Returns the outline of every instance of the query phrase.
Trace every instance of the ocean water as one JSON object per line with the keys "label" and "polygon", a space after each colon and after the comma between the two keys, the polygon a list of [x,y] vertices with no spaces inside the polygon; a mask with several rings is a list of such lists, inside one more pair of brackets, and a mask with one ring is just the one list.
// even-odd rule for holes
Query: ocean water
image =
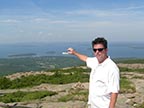
{"label": "ocean water", "polygon": [[[63,55],[62,53],[63,51],[67,51],[67,48],[71,47],[75,49],[76,50],[81,53],[89,56],[93,56],[92,48],[91,47],[91,43],[87,42],[80,43],[76,42],[67,43],[65,42],[63,43],[27,43],[19,44],[0,44],[0,58],[20,57],[31,56],[37,56],[35,57],[44,56],[73,56],[71,55]],[[111,58],[144,58],[144,43],[124,43],[120,42],[122,43],[110,43],[108,46],[108,53]]]}

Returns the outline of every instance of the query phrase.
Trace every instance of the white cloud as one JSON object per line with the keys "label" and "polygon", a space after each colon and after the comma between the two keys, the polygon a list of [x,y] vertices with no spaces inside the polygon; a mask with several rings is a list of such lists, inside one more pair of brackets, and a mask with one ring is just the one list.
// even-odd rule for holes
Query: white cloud
{"label": "white cloud", "polygon": [[46,18],[36,18],[31,21],[33,22],[39,23],[43,23],[56,24],[66,24],[73,23],[71,21],[63,20],[57,20]]}
{"label": "white cloud", "polygon": [[68,15],[80,15],[93,16],[101,17],[112,16],[123,16],[128,14],[124,13],[120,12],[120,13],[115,11],[107,10],[78,10],[76,11],[70,11],[65,13]]}
{"label": "white cloud", "polygon": [[122,16],[120,17],[126,16],[141,15],[143,14],[144,15],[143,11],[144,7],[144,5],[139,5],[137,6],[134,5],[130,6],[119,8],[103,9],[87,9],[68,11],[65,12],[66,15],[71,15],[75,16],[75,15],[79,16],[83,15],[81,16],[89,16],[104,17],[115,17],[119,16],[117,17]]}
{"label": "white cloud", "polygon": [[6,19],[4,20],[0,20],[0,23],[19,23],[20,21],[19,20],[11,19]]}
{"label": "white cloud", "polygon": [[144,9],[144,5],[141,5],[137,6],[134,5],[126,7],[122,8],[118,8],[114,10],[133,10],[140,9]]}
{"label": "white cloud", "polygon": [[[137,39],[138,36],[141,41],[143,37],[144,14],[143,12],[144,6],[142,5],[138,6],[132,5],[127,5],[127,8],[126,6],[120,7],[108,9],[100,8],[102,9],[83,9],[68,11],[70,10],[54,10],[50,12],[48,10],[46,11],[42,11],[44,10],[38,8],[37,10],[37,14],[32,14],[20,16],[4,17],[0,19],[1,34],[0,35],[1,39],[5,40],[5,42],[13,40],[14,41],[20,41],[18,40],[25,41],[61,41],[65,40],[65,41],[69,40],[74,41],[81,41],[90,39],[96,34],[102,35],[112,38],[110,39],[118,40],[116,39],[122,40],[126,39],[127,41],[132,35],[133,39]],[[37,7],[37,6],[34,5],[35,8],[29,13],[33,13]]]}

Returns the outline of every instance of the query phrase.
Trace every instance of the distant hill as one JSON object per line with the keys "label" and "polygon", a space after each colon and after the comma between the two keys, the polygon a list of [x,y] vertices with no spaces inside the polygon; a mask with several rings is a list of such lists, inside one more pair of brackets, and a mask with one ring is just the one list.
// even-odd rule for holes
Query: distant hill
{"label": "distant hill", "polygon": [[22,72],[35,71],[49,70],[54,69],[68,67],[75,66],[84,65],[84,62],[81,61],[75,57],[71,57],[55,56],[44,56],[40,57],[30,57],[14,58],[8,58],[0,59],[0,76],[11,74],[18,72]]}
{"label": "distant hill", "polygon": [[[2,76],[11,74],[19,72],[23,72],[36,71],[47,71],[49,70],[62,68],[76,66],[85,65],[85,63],[81,61],[77,58],[74,56],[49,56],[33,57],[13,57],[15,56],[8,58],[1,58],[0,61],[0,76]],[[144,59],[130,58],[118,58],[113,60],[117,63],[126,63],[130,64],[137,63],[144,63]]]}

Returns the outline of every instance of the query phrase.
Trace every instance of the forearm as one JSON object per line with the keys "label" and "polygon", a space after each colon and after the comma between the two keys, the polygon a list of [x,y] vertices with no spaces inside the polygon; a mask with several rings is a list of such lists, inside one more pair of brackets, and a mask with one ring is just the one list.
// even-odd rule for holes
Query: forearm
{"label": "forearm", "polygon": [[111,95],[109,108],[115,108],[115,106],[117,99],[118,93],[112,93]]}
{"label": "forearm", "polygon": [[76,56],[81,60],[85,62],[86,62],[87,56],[79,53],[72,48],[68,48],[67,51],[68,49],[68,53]]}
{"label": "forearm", "polygon": [[87,56],[79,53],[75,51],[73,54],[79,58],[81,60],[85,62],[86,62]]}

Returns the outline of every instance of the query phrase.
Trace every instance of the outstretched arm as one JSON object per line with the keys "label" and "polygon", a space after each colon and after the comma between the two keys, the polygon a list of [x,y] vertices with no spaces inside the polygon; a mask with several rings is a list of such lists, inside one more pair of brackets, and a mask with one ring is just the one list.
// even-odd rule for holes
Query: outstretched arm
{"label": "outstretched arm", "polygon": [[86,62],[87,56],[79,53],[72,48],[68,48],[67,51],[68,49],[68,53],[76,56],[81,60],[85,62]]}

